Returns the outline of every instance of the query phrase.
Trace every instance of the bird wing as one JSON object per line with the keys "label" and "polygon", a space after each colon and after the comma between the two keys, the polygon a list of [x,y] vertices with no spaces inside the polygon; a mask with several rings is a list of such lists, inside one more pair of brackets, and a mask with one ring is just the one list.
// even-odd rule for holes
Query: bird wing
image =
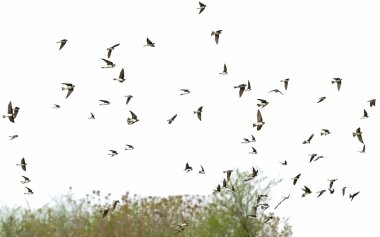
{"label": "bird wing", "polygon": [[25,188],[29,191],[27,192],[32,192],[32,190],[30,188],[26,187]]}
{"label": "bird wing", "polygon": [[13,114],[13,110],[12,103],[11,100],[8,105],[8,112],[7,110],[8,114]]}
{"label": "bird wing", "polygon": [[200,2],[199,3],[200,7],[205,7],[206,5]]}
{"label": "bird wing", "polygon": [[368,115],[365,109],[364,110],[364,117],[368,117]]}
{"label": "bird wing", "polygon": [[359,141],[363,144],[364,144],[363,139],[361,135],[357,135]]}
{"label": "bird wing", "polygon": [[66,41],[61,41],[60,44],[61,42],[59,50],[61,50],[64,46],[66,43]]}
{"label": "bird wing", "polygon": [[227,73],[227,67],[225,63],[224,66],[223,72],[226,73]]}
{"label": "bird wing", "polygon": [[132,118],[133,119],[137,119],[137,116],[131,111],[130,111]]}
{"label": "bird wing", "polygon": [[107,57],[110,58],[112,51],[112,49],[110,47],[108,50]]}
{"label": "bird wing", "polygon": [[285,90],[287,90],[288,86],[288,81],[286,80],[285,79],[284,84]]}
{"label": "bird wing", "polygon": [[341,80],[337,81],[337,88],[339,92],[341,85],[341,81],[339,81]]}
{"label": "bird wing", "polygon": [[201,166],[201,170],[204,171],[204,169],[202,165]]}
{"label": "bird wing", "polygon": [[218,44],[219,38],[219,34],[215,34],[215,40],[216,44]]}
{"label": "bird wing", "polygon": [[120,72],[119,77],[120,79],[124,79],[124,68],[122,68],[122,70]]}
{"label": "bird wing", "polygon": [[310,142],[312,139],[314,135],[313,133],[309,138],[308,141]]}
{"label": "bird wing", "polygon": [[120,43],[113,45],[111,48],[113,49],[121,44],[118,44]]}
{"label": "bird wing", "polygon": [[245,89],[245,85],[244,87],[239,87],[239,97],[241,97]]}
{"label": "bird wing", "polygon": [[107,63],[107,65],[112,65],[114,64],[110,61],[106,59],[101,58],[103,61]]}
{"label": "bird wing", "polygon": [[257,113],[257,120],[258,124],[260,122],[262,122],[263,118],[262,120],[262,116],[260,110],[258,110]]}
{"label": "bird wing", "polygon": [[71,94],[73,92],[73,88],[69,89],[68,90],[68,94],[67,92],[66,98],[68,98]]}
{"label": "bird wing", "polygon": [[153,44],[152,41],[149,40],[149,38],[146,39],[148,46],[149,44],[152,45]]}
{"label": "bird wing", "polygon": [[251,90],[251,85],[249,79],[247,85],[248,83],[247,87],[247,90]]}
{"label": "bird wing", "polygon": [[175,114],[172,118],[173,121],[177,116],[177,114]]}

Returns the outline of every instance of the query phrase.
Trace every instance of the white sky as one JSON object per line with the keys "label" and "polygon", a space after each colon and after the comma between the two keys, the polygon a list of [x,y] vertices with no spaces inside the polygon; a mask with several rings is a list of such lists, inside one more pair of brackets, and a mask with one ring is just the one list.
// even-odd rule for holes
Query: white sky
{"label": "white sky", "polygon": [[[154,0],[124,1],[4,1],[0,9],[1,33],[0,107],[5,115],[9,100],[20,109],[15,125],[7,119],[0,120],[0,154],[1,205],[25,205],[38,206],[72,187],[79,198],[95,189],[116,199],[127,191],[144,195],[209,194],[223,178],[223,170],[233,168],[249,171],[254,165],[271,178],[283,178],[282,182],[271,192],[271,211],[282,197],[290,193],[292,197],[276,210],[277,215],[289,217],[295,237],[308,236],[373,236],[378,232],[377,219],[369,217],[380,212],[377,202],[378,160],[378,107],[369,108],[368,100],[378,96],[380,38],[377,28],[380,21],[376,1],[319,1],[314,3],[297,0],[279,1],[207,0],[205,12],[198,16],[198,1]],[[271,103],[261,111],[266,124],[259,133],[251,126],[256,120],[257,98],[266,99]],[[107,47],[120,43],[110,58],[117,66],[112,69],[102,69]],[[337,178],[334,196],[327,192],[317,200],[315,191],[327,188],[330,178]],[[257,155],[248,154],[251,145],[241,144],[242,137],[256,136]],[[362,145],[351,134],[357,127],[361,127],[368,152],[361,154]],[[239,98],[237,89],[232,87],[250,80],[253,89]],[[60,89],[63,82],[73,83],[77,87],[68,99]],[[33,180],[27,186],[33,189],[34,195],[22,195],[26,190],[20,182],[23,174]],[[290,78],[289,87],[284,96],[266,92],[276,88],[285,92],[280,80]],[[340,194],[342,186],[348,186],[346,194],[361,191],[352,203]],[[128,126],[129,109],[137,114],[141,122]],[[318,153],[329,158],[308,164],[310,153]],[[123,66],[127,80],[121,84],[111,79],[118,76]],[[343,81],[340,92],[330,82],[333,77],[341,77]],[[218,46],[210,35],[214,30],[223,30]],[[314,194],[301,199],[303,185],[310,187]],[[199,121],[192,112],[203,105],[203,121]],[[15,165],[23,157],[28,161],[27,172]],[[156,44],[155,48],[143,47],[148,36]],[[60,52],[56,42],[64,38],[69,40]],[[325,137],[318,136],[321,128],[330,129],[332,133]],[[291,177],[303,173],[296,186],[291,185]],[[183,171],[186,161],[195,169],[185,175]],[[179,96],[181,87],[191,89],[190,95]],[[196,174],[201,163],[208,173],[203,176]],[[230,73],[226,76],[219,75],[225,62]],[[100,98],[111,101],[110,106],[98,106]],[[368,120],[360,120],[364,108],[370,113]],[[118,150],[119,155],[110,159],[108,149]],[[312,133],[316,133],[310,145],[302,144]],[[135,145],[135,151],[124,151],[125,144]],[[165,121],[177,113],[177,119],[170,125]],[[315,103],[321,95],[328,97],[322,104]],[[127,107],[124,95],[134,95]],[[10,142],[8,136],[18,133],[19,137]],[[278,163],[285,159],[289,162],[285,168]],[[53,104],[62,105],[60,110],[51,109]],[[96,120],[88,120],[91,111],[95,114]]]}

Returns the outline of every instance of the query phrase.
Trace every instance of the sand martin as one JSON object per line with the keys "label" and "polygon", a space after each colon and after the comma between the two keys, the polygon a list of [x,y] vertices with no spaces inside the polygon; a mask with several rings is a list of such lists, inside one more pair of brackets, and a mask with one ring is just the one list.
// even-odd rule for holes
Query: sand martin
{"label": "sand martin", "polygon": [[187,89],[179,89],[183,92],[179,95],[185,95],[190,93],[191,92]]}
{"label": "sand martin", "polygon": [[375,106],[376,102],[376,99],[372,99],[368,101],[370,103],[370,107]]}
{"label": "sand martin", "polygon": [[103,68],[112,68],[116,66],[114,63],[106,59],[102,58],[101,59],[105,62],[106,62],[107,65],[102,67]]}
{"label": "sand martin", "polygon": [[279,90],[277,89],[275,89],[270,91],[267,93],[276,92],[274,93],[279,93],[283,95],[283,93]]}
{"label": "sand martin", "polygon": [[263,99],[256,99],[260,101],[260,103],[256,105],[260,108],[264,108],[267,104],[268,106],[269,102]]}
{"label": "sand martin", "polygon": [[25,179],[20,182],[23,184],[28,183],[32,181],[27,177],[25,176],[21,176]]}
{"label": "sand martin", "polygon": [[357,136],[357,137],[360,143],[361,142],[363,144],[364,144],[362,136],[362,133],[360,127],[355,130],[357,131],[353,133],[353,137]]}
{"label": "sand martin", "polygon": [[199,3],[199,8],[196,8],[200,10],[199,13],[200,14],[203,12],[206,7],[206,5],[200,2]]}
{"label": "sand martin", "polygon": [[99,100],[101,103],[98,105],[109,105],[110,103],[110,101],[104,100]]}
{"label": "sand martin", "polygon": [[146,39],[147,43],[145,46],[144,44],[144,47],[148,46],[151,47],[155,47],[155,43],[154,43],[150,40],[149,39],[149,38]]}
{"label": "sand martin", "polygon": [[13,135],[9,136],[10,140],[12,140],[18,137],[18,135]]}
{"label": "sand martin", "polygon": [[127,96],[126,105],[128,105],[128,104],[133,97],[132,95],[125,95],[126,98]]}
{"label": "sand martin", "polygon": [[174,116],[167,120],[168,124],[170,124],[174,121],[177,116],[177,114],[174,115]]}
{"label": "sand martin", "polygon": [[114,150],[109,150],[111,153],[107,155],[111,155],[109,156],[112,157],[118,155],[118,152]]}
{"label": "sand martin", "polygon": [[262,116],[260,110],[258,110],[257,113],[257,123],[255,123],[254,122],[253,127],[257,127],[258,132],[259,131],[265,123],[266,122],[263,122]]}
{"label": "sand martin", "polygon": [[227,69],[227,67],[225,63],[224,65],[223,72],[219,73],[219,74],[223,75],[227,75],[228,74]]}
{"label": "sand martin", "polygon": [[95,119],[95,117],[93,113],[91,111],[90,115],[91,114],[89,118],[87,119]]}
{"label": "sand martin", "polygon": [[66,97],[66,99],[70,96],[73,91],[75,87],[76,86],[70,83],[60,83],[66,86],[65,87],[61,87],[63,91],[64,90],[68,90]]}
{"label": "sand martin", "polygon": [[215,35],[215,41],[217,45],[218,43],[219,39],[219,35],[222,33],[222,30],[217,30],[219,31],[212,31],[211,36]]}
{"label": "sand martin", "polygon": [[136,115],[137,114],[135,114],[131,111],[130,110],[131,118],[127,118],[127,121],[128,125],[131,125],[139,121],[139,120]]}
{"label": "sand martin", "polygon": [[284,83],[284,87],[286,91],[288,87],[289,78],[285,79],[280,81]]}
{"label": "sand martin", "polygon": [[8,105],[7,115],[3,115],[3,118],[7,118],[7,116],[9,120],[13,123],[15,122],[15,118],[17,117],[18,112],[20,108],[18,107],[13,108],[12,106],[12,102],[10,101]]}
{"label": "sand martin", "polygon": [[133,150],[134,148],[134,146],[129,144],[126,144],[126,146],[125,150]]}
{"label": "sand martin", "polygon": [[367,112],[364,108],[363,117],[360,119],[365,119],[369,117]]}
{"label": "sand martin", "polygon": [[111,47],[107,48],[108,53],[107,54],[108,58],[110,58],[112,52],[115,48],[116,47],[120,45],[121,44],[116,44]]}
{"label": "sand martin", "polygon": [[307,140],[303,141],[303,144],[310,144],[311,141],[314,135],[313,133],[311,136],[310,134],[310,136]]}
{"label": "sand martin", "polygon": [[317,102],[318,103],[319,103],[325,100],[327,98],[325,97],[320,97]]}
{"label": "sand martin", "polygon": [[22,158],[20,164],[16,164],[19,165],[20,165],[23,170],[26,171],[27,162],[26,164],[25,159],[26,158]]}
{"label": "sand martin", "polygon": [[202,165],[199,166],[201,166],[201,170],[197,172],[200,174],[205,174],[205,171]]}
{"label": "sand martin", "polygon": [[33,192],[30,188],[26,187],[24,188],[26,188],[28,192],[27,193],[23,193],[29,195],[33,194]]}
{"label": "sand martin", "polygon": [[124,74],[124,68],[121,69],[121,70],[118,78],[113,78],[113,80],[116,80],[120,82],[121,83],[125,81]]}
{"label": "sand martin", "polygon": [[194,111],[194,114],[197,114],[198,119],[201,121],[201,115],[203,111],[202,112],[203,106],[202,106],[200,107],[199,107],[197,111]]}
{"label": "sand martin", "polygon": [[60,47],[59,50],[61,50],[64,46],[68,40],[67,39],[63,39],[59,41],[56,43],[60,43]]}
{"label": "sand martin", "polygon": [[339,91],[341,86],[342,80],[341,78],[333,78],[333,81],[331,81],[332,84],[336,83],[337,85],[337,90]]}
{"label": "sand martin", "polygon": [[190,167],[188,163],[186,163],[184,171],[186,171],[186,173],[187,173],[193,170],[191,166]]}
{"label": "sand martin", "polygon": [[243,93],[244,92],[247,85],[245,84],[241,84],[237,86],[234,86],[234,88],[239,88],[239,97],[241,97]]}

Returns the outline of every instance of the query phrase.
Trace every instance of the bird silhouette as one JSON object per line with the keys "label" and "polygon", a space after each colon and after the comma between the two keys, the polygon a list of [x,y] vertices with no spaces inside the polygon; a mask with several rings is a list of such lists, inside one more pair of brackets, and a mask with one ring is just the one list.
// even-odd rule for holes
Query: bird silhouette
{"label": "bird silhouette", "polygon": [[284,87],[286,91],[288,87],[289,78],[285,79],[280,81],[284,83]]}
{"label": "bird silhouette", "polygon": [[299,174],[293,178],[292,177],[293,181],[293,185],[295,185],[300,177],[301,175],[301,173]]}
{"label": "bird silhouette", "polygon": [[239,88],[239,97],[241,97],[243,93],[244,92],[247,85],[245,84],[241,84],[237,86],[234,86],[234,88]]}
{"label": "bird silhouette", "polygon": [[341,87],[342,79],[340,78],[333,78],[333,81],[331,81],[332,84],[336,83],[337,85],[337,90],[339,91]]}
{"label": "bird silhouette", "polygon": [[376,104],[376,99],[372,99],[368,101],[370,103],[370,107],[377,105]]}
{"label": "bird silhouette", "polygon": [[310,190],[311,189],[306,186],[303,186],[305,187],[301,189],[304,191],[304,192],[301,197],[305,197],[307,195],[312,193],[312,191]]}
{"label": "bird silhouette", "polygon": [[191,166],[190,167],[188,163],[187,162],[184,170],[185,172],[186,170],[186,174],[187,173],[193,170]]}
{"label": "bird silhouette", "polygon": [[248,175],[248,177],[243,181],[248,181],[254,179],[258,174],[258,170],[256,170],[253,166],[252,169],[252,173]]}
{"label": "bird silhouette", "polygon": [[310,136],[307,140],[303,141],[303,144],[310,144],[311,141],[314,135],[313,133],[311,136],[310,134]]}
{"label": "bird silhouette", "polygon": [[267,93],[275,92],[276,93],[280,93],[282,96],[283,94],[280,90],[276,89],[274,89],[270,91]]}
{"label": "bird silhouette", "polygon": [[219,37],[222,32],[222,30],[218,30],[216,31],[212,31],[211,36],[215,35],[214,38],[215,36],[215,41],[217,45],[219,41]]}
{"label": "bird silhouette", "polygon": [[365,119],[369,117],[367,112],[364,108],[363,117],[361,117],[361,119]]}
{"label": "bird silhouette", "polygon": [[32,188],[31,190],[29,187],[24,187],[27,189],[27,193],[23,193],[29,195],[33,194]]}
{"label": "bird silhouette", "polygon": [[134,146],[129,144],[126,144],[126,146],[125,150],[133,150],[134,148]]}
{"label": "bird silhouette", "polygon": [[101,58],[106,64],[106,66],[101,67],[103,68],[112,68],[116,66],[112,61],[102,58]]}
{"label": "bird silhouette", "polygon": [[28,183],[32,181],[27,177],[25,176],[21,176],[25,179],[20,182],[23,184]]}
{"label": "bird silhouette", "polygon": [[95,117],[93,113],[89,113],[91,114],[89,118],[87,119],[95,119]]}
{"label": "bird silhouette", "polygon": [[98,104],[102,106],[105,105],[109,105],[111,102],[107,100],[98,100],[102,103]]}
{"label": "bird silhouette", "polygon": [[260,108],[264,108],[267,104],[268,106],[269,102],[263,99],[256,99],[260,101],[260,103],[256,105]]}
{"label": "bird silhouette", "polygon": [[231,173],[232,175],[233,170],[226,170],[222,172],[225,173],[226,173],[227,181],[230,181]]}
{"label": "bird silhouette", "polygon": [[331,132],[327,129],[322,129],[322,130],[321,134],[320,132],[321,136],[325,136],[330,134]]}
{"label": "bird silhouette", "polygon": [[321,190],[317,192],[318,194],[317,198],[318,198],[327,190]]}
{"label": "bird silhouette", "polygon": [[20,108],[18,107],[13,108],[12,106],[12,102],[10,101],[8,104],[7,115],[3,115],[3,118],[8,118],[10,122],[14,123],[15,122],[15,118],[17,117],[18,112]]}
{"label": "bird silhouette", "polygon": [[327,98],[325,97],[320,97],[317,102],[318,103],[319,103],[325,100]]}
{"label": "bird silhouette", "polygon": [[76,86],[70,83],[61,83],[66,86],[61,88],[63,89],[61,90],[68,90],[66,97],[66,99],[70,96],[73,91],[75,87]]}
{"label": "bird silhouette", "polygon": [[351,202],[354,198],[356,196],[361,192],[359,191],[353,194],[349,194],[349,198],[351,199]]}
{"label": "bird silhouette", "polygon": [[125,81],[124,68],[122,68],[119,74],[119,77],[117,78],[113,78],[113,80],[119,81],[121,83]]}
{"label": "bird silhouette", "polygon": [[355,130],[357,131],[353,133],[353,137],[357,136],[356,137],[358,138],[359,142],[362,142],[360,143],[364,144],[362,136],[362,133],[360,127]]}
{"label": "bird silhouette", "polygon": [[107,155],[111,155],[109,156],[112,157],[118,155],[118,152],[114,150],[109,150],[111,153]]}
{"label": "bird silhouette", "polygon": [[16,164],[19,165],[20,165],[23,170],[26,171],[26,168],[27,164],[24,157],[23,159],[22,157],[20,164]]}
{"label": "bird silhouette", "polygon": [[154,44],[151,40],[150,41],[148,37],[146,40],[147,44],[145,45],[144,46],[144,47],[148,46],[149,47],[155,47],[155,42]]}
{"label": "bird silhouette", "polygon": [[205,174],[205,171],[202,165],[200,165],[201,169],[201,170],[197,172],[200,174]]}
{"label": "bird silhouette", "polygon": [[200,2],[199,3],[199,8],[196,8],[200,10],[199,13],[200,14],[205,10],[206,6],[206,5]]}
{"label": "bird silhouette", "polygon": [[227,69],[226,63],[225,65],[224,63],[223,72],[219,73],[219,74],[223,75],[227,75],[228,74]]}
{"label": "bird silhouette", "polygon": [[255,123],[254,122],[253,127],[256,127],[258,131],[260,130],[265,123],[264,121],[263,123],[263,120],[260,110],[257,110],[257,123]]}
{"label": "bird silhouette", "polygon": [[13,135],[9,136],[10,140],[12,140],[18,137],[18,135]]}
{"label": "bird silhouette", "polygon": [[139,120],[136,115],[136,114],[131,111],[130,110],[131,118],[127,118],[127,121],[128,125],[131,125],[139,121]]}
{"label": "bird silhouette", "polygon": [[127,97],[126,104],[127,106],[128,104],[133,97],[132,95],[128,95],[124,96]]}
{"label": "bird silhouette", "polygon": [[168,124],[170,124],[174,121],[177,116],[177,114],[174,115],[174,116],[167,120]]}
{"label": "bird silhouette", "polygon": [[59,41],[56,43],[60,43],[60,45],[59,50],[60,50],[64,47],[68,40],[67,39],[63,39]]}
{"label": "bird silhouette", "polygon": [[108,58],[110,58],[112,52],[116,47],[120,45],[119,43],[117,44],[116,44],[111,47],[107,48],[108,53],[107,54]]}
{"label": "bird silhouette", "polygon": [[184,93],[179,94],[181,95],[185,95],[190,93],[191,92],[187,89],[179,89]]}
{"label": "bird silhouette", "polygon": [[366,147],[364,143],[362,150],[358,152],[362,153],[365,153],[366,149]]}
{"label": "bird silhouette", "polygon": [[197,111],[194,111],[194,114],[197,114],[198,119],[201,121],[201,117],[203,110],[202,112],[203,106],[202,106],[200,107],[199,107]]}

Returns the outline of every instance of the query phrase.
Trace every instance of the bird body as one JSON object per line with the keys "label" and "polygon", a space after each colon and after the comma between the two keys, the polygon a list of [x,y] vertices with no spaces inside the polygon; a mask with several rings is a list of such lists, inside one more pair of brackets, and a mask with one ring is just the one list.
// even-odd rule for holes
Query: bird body
{"label": "bird body", "polygon": [[263,99],[256,99],[260,101],[260,103],[256,105],[260,108],[264,108],[267,104],[268,106],[269,102]]}
{"label": "bird body", "polygon": [[179,89],[184,93],[179,94],[181,95],[185,95],[190,93],[191,92],[187,89]]}
{"label": "bird body", "polygon": [[200,10],[199,13],[200,14],[203,12],[206,7],[206,5],[200,2],[199,1],[199,6],[200,7],[196,8]]}
{"label": "bird body", "polygon": [[355,132],[353,133],[353,137],[357,136],[356,137],[358,138],[359,142],[362,142],[360,143],[364,144],[362,136],[362,133],[360,128],[361,127],[357,128]]}
{"label": "bird body", "polygon": [[190,167],[188,163],[186,163],[184,171],[186,171],[186,173],[187,173],[193,170],[191,166]]}
{"label": "bird body", "polygon": [[17,117],[18,112],[20,108],[18,107],[13,108],[12,105],[12,104],[11,100],[8,104],[7,114],[2,116],[4,117],[2,118],[8,118],[10,122],[14,123],[15,122],[15,118]]}
{"label": "bird body", "polygon": [[241,84],[237,86],[234,86],[234,88],[239,88],[239,97],[241,97],[243,93],[244,92],[247,85],[245,84]]}
{"label": "bird body", "polygon": [[59,50],[61,50],[67,42],[69,40],[65,39],[63,39],[59,41],[56,43],[60,43],[60,47]]}
{"label": "bird body", "polygon": [[102,106],[105,105],[109,105],[110,103],[110,101],[106,100],[98,100],[102,103],[98,104]]}

